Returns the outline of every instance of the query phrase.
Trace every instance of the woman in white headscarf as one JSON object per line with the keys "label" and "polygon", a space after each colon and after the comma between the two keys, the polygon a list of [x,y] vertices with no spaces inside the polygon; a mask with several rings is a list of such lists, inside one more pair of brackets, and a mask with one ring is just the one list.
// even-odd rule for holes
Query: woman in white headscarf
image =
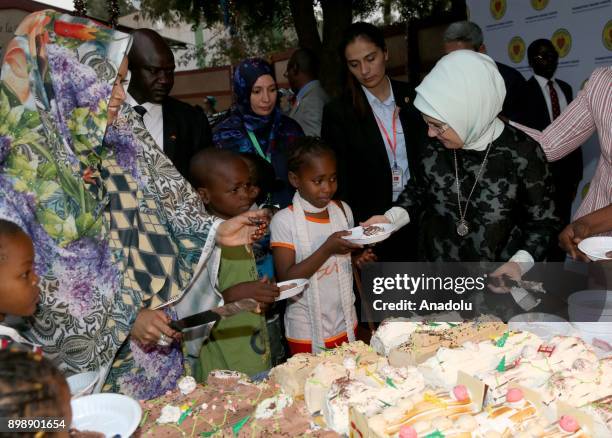
{"label": "woman in white headscarf", "polygon": [[549,242],[558,232],[559,222],[554,215],[551,179],[543,152],[537,144],[521,132],[505,124],[498,118],[506,92],[503,80],[491,58],[477,52],[462,50],[448,54],[440,60],[419,86],[414,104],[427,124],[429,141],[424,146],[419,164],[419,172],[410,181],[392,209],[386,212],[384,217],[377,216],[368,220],[368,224],[383,220],[401,226],[413,220],[417,221],[419,232],[418,251],[420,259],[426,261],[480,261],[517,262],[503,264],[501,272],[516,278],[535,261],[542,260]]}

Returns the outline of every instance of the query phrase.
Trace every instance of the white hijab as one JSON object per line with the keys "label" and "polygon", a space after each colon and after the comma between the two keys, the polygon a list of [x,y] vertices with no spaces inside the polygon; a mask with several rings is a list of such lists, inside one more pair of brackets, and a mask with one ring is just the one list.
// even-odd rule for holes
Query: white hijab
{"label": "white hijab", "polygon": [[468,50],[459,50],[450,53],[439,60],[435,66],[416,89],[417,95],[414,102],[415,107],[424,114],[448,124],[464,142],[463,149],[484,151],[488,144],[500,136],[504,128],[503,122],[496,117],[501,112],[506,92],[505,84],[494,61],[486,55]]}

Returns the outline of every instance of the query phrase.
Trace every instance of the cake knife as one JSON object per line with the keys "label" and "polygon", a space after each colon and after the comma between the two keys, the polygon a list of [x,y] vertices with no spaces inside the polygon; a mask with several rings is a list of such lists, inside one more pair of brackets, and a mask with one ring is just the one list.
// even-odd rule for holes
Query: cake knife
{"label": "cake knife", "polygon": [[259,303],[255,300],[251,298],[243,299],[215,308],[188,316],[178,320],[170,322],[170,327],[178,331],[198,326],[217,321],[242,312],[249,311],[253,311],[258,312],[259,307]]}

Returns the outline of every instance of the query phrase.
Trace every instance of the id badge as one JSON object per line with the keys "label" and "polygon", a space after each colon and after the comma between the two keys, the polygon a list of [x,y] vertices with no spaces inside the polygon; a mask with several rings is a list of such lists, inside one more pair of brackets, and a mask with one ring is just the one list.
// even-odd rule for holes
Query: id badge
{"label": "id badge", "polygon": [[400,192],[402,191],[404,187],[403,180],[403,174],[402,169],[396,165],[391,168],[392,174],[392,186],[393,192]]}

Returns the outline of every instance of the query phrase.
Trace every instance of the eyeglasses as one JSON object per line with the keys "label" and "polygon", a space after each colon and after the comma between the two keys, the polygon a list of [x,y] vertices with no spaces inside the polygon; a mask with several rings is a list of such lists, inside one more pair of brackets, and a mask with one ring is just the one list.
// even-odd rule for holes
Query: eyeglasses
{"label": "eyeglasses", "polygon": [[449,125],[445,123],[441,125],[437,125],[424,119],[424,121],[429,129],[433,131],[436,135],[440,135],[444,133],[445,131],[449,129]]}

